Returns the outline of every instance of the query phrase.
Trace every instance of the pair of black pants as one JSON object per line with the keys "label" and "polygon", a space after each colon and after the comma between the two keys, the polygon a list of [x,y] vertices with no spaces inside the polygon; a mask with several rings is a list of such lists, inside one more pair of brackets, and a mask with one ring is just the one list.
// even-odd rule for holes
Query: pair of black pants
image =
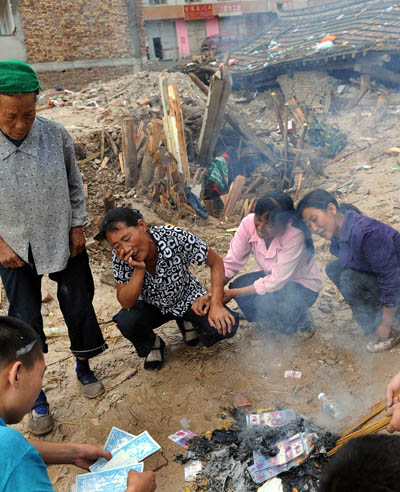
{"label": "pair of black pants", "polygon": [[192,322],[200,340],[207,348],[220,341],[234,336],[238,328],[238,314],[227,308],[230,313],[234,315],[235,319],[235,323],[230,333],[221,336],[216,329],[210,326],[207,316],[200,316],[194,313],[191,308],[180,318],[176,317],[171,314],[162,314],[160,310],[156,307],[143,301],[136,301],[134,308],[127,310],[122,308],[113,318],[122,334],[134,345],[139,357],[146,357],[150,352],[154,344],[156,336],[153,330],[170,321],[175,320],[179,323],[180,320],[188,321]]}
{"label": "pair of black pants", "polygon": [[[92,358],[107,348],[98,323],[92,303],[94,292],[94,285],[86,249],[79,254],[69,260],[65,269],[58,272],[49,274],[50,279],[57,282],[57,298],[68,329],[72,352],[75,356],[85,358]],[[0,273],[10,305],[8,315],[23,320],[35,329],[42,341],[43,350],[46,354],[48,349],[44,332],[41,311],[41,283],[42,275],[38,275],[34,266],[32,257],[30,263],[18,268],[13,269],[7,268],[0,264]]]}
{"label": "pair of black pants", "polygon": [[[381,292],[375,273],[364,272],[348,268],[342,268],[338,260],[332,260],[326,265],[325,269],[327,275],[337,287],[352,311],[354,318],[367,335],[374,332],[381,322],[382,316],[382,303],[380,299]],[[399,309],[396,314],[397,318],[400,314]]]}
{"label": "pair of black pants", "polygon": [[[262,322],[266,322],[275,330],[281,333],[288,334],[294,333],[304,323],[308,308],[314,304],[319,294],[307,288],[300,284],[295,282],[288,282],[279,290],[262,295],[254,294],[243,296],[238,296],[234,298],[248,321],[252,322],[257,321]],[[243,275],[235,279],[229,286],[232,289],[245,287],[251,285],[257,280],[265,276],[264,271],[260,271]]]}

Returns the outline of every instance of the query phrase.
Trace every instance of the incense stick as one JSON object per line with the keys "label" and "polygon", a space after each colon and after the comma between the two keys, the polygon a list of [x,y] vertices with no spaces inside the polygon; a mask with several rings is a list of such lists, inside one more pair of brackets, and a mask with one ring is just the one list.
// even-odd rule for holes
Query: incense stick
{"label": "incense stick", "polygon": [[350,440],[365,435],[374,434],[384,429],[391,421],[391,416],[387,417],[384,417],[377,421],[368,425],[366,425],[360,429],[345,436],[337,440],[336,446],[327,453],[328,457],[333,455],[341,446]]}

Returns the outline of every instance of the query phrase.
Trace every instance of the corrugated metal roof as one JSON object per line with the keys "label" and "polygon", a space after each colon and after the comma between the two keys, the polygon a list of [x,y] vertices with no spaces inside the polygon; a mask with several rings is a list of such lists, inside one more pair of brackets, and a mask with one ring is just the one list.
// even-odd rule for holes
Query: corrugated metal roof
{"label": "corrugated metal roof", "polygon": [[[240,49],[231,54],[237,60],[237,64],[233,66],[232,75],[238,81],[254,76],[258,79],[272,80],[280,73],[285,72],[285,67],[290,68],[297,65],[306,66],[310,64],[320,64],[322,69],[327,69],[332,60],[347,60],[369,52],[400,52],[400,5],[390,1],[365,0],[361,1],[328,3],[320,7],[281,12],[275,25]],[[336,36],[333,47],[326,49],[318,49],[319,42],[327,35]]]}

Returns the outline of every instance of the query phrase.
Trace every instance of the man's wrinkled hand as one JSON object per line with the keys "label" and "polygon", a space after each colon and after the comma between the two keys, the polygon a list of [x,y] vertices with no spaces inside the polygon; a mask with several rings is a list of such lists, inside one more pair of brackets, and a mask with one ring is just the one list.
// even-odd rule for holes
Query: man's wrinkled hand
{"label": "man's wrinkled hand", "polygon": [[0,239],[0,263],[6,268],[15,269],[24,266],[25,263],[15,252],[3,239]]}
{"label": "man's wrinkled hand", "polygon": [[231,333],[233,327],[235,323],[235,317],[225,308],[221,305],[222,306],[211,306],[209,311],[208,320],[211,326],[217,330],[220,335],[227,335],[227,333]]}
{"label": "man's wrinkled hand", "polygon": [[70,257],[72,258],[76,256],[83,251],[86,241],[84,231],[82,226],[78,226],[76,227],[72,227],[70,231],[70,236],[69,240],[70,246]]}

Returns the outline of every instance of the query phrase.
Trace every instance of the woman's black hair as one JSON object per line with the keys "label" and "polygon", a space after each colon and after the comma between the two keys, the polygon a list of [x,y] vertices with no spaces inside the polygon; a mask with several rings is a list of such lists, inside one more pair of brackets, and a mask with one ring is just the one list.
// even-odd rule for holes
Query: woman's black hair
{"label": "woman's black hair", "polygon": [[329,204],[331,203],[343,214],[347,211],[351,210],[362,215],[362,212],[358,208],[351,204],[345,203],[339,204],[334,195],[327,191],[322,189],[316,189],[304,196],[297,206],[296,212],[301,218],[305,208],[314,208],[325,211],[327,210]]}
{"label": "woman's black hair", "polygon": [[296,214],[292,198],[288,195],[279,191],[273,191],[260,198],[256,203],[254,212],[256,216],[261,216],[266,213],[268,214],[268,219],[273,226],[278,226],[282,229],[286,228],[289,222],[295,227],[299,229],[304,233],[305,245],[307,253],[307,260],[310,261],[313,256],[315,251],[313,241],[309,230],[303,221],[301,217]]}
{"label": "woman's black hair", "polygon": [[100,233],[96,237],[99,239],[104,239],[107,232],[118,230],[117,223],[120,222],[124,223],[127,227],[131,226],[135,227],[139,225],[138,224],[139,219],[144,220],[143,216],[139,210],[126,207],[117,207],[110,210],[104,217],[101,224],[100,229]]}

